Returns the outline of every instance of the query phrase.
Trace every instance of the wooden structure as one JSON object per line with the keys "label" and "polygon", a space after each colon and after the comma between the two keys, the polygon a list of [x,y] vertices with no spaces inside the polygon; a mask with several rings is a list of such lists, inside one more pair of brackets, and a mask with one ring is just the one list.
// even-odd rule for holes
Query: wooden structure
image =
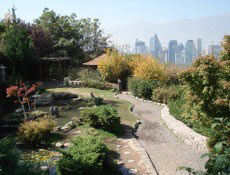
{"label": "wooden structure", "polygon": [[100,56],[95,58],[95,59],[92,60],[88,62],[84,63],[83,62],[83,66],[87,68],[91,68],[95,70],[97,69],[98,64],[99,60],[107,58],[107,56],[108,55],[104,54]]}
{"label": "wooden structure", "polygon": [[48,80],[53,77],[50,77],[51,71],[50,73],[51,68],[54,68],[55,66],[57,77],[55,78],[59,79],[64,78],[62,77],[68,76],[68,70],[70,58],[68,57],[46,57],[38,60],[31,68],[31,77],[32,75],[33,79],[40,80]]}

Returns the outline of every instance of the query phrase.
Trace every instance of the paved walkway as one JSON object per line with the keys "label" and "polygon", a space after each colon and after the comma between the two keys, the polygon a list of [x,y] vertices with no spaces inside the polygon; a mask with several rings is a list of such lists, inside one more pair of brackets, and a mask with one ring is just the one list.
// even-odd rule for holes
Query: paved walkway
{"label": "paved walkway", "polygon": [[198,170],[204,170],[205,160],[199,157],[204,153],[197,150],[186,144],[170,132],[170,131],[164,124],[161,120],[160,116],[162,107],[154,104],[145,102],[128,95],[124,94],[118,94],[119,98],[130,102],[134,104],[135,110],[133,111],[139,115],[142,123],[139,128],[136,134],[141,145],[145,148],[151,159],[151,160],[155,166],[157,171],[159,175],[189,175],[184,171],[180,171],[176,172],[176,168],[179,166],[187,166],[192,167]]}

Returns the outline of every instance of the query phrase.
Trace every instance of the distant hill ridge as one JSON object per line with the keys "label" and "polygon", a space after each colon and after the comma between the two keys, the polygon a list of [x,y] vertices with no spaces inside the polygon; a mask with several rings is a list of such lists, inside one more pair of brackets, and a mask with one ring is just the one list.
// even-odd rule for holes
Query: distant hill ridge
{"label": "distant hill ridge", "polygon": [[222,39],[224,34],[230,34],[230,14],[226,14],[219,16],[213,16],[205,17],[193,20],[188,19],[171,22],[163,24],[155,24],[150,22],[146,22],[146,21],[124,26],[120,26],[108,29],[105,29],[106,33],[112,34],[112,40],[117,44],[129,44],[133,46],[136,38],[146,42],[146,44],[148,47],[150,38],[155,32],[157,34],[163,46],[167,46],[169,41],[175,39],[181,42],[185,43],[189,39],[193,39],[200,38],[204,40],[204,44],[212,44],[210,43],[218,44]]}

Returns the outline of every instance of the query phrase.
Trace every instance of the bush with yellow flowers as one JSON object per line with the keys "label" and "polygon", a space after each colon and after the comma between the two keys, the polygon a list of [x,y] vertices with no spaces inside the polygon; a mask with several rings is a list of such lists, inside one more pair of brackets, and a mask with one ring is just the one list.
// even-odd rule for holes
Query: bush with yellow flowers
{"label": "bush with yellow flowers", "polygon": [[123,79],[127,77],[129,75],[130,71],[129,66],[127,60],[124,55],[119,54],[116,50],[108,50],[106,54],[106,58],[103,59],[98,62],[98,69],[103,79],[110,82],[117,82],[118,79]]}
{"label": "bush with yellow flowers", "polygon": [[143,55],[141,56],[135,56],[131,61],[129,64],[130,66],[134,77],[137,78],[147,80],[162,80],[165,78],[164,67],[162,64],[158,63],[156,59],[149,55]]}

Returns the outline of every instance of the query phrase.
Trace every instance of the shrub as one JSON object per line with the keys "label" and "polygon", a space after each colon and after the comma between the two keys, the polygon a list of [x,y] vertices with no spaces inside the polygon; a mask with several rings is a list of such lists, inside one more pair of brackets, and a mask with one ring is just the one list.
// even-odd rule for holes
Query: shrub
{"label": "shrub", "polygon": [[88,81],[92,81],[103,82],[103,80],[101,76],[100,77],[100,73],[96,70],[84,68],[82,68],[76,69],[74,68],[70,70],[69,77],[71,80],[75,80]]}
{"label": "shrub", "polygon": [[177,67],[176,66],[168,65],[167,67],[166,65],[165,71],[165,75],[164,84],[166,84],[168,86],[174,85],[178,85],[180,82],[180,78],[179,74],[185,69]]}
{"label": "shrub", "polygon": [[39,144],[44,140],[47,135],[49,135],[55,126],[55,121],[49,118],[39,118],[38,120],[30,121],[26,121],[20,125],[18,135],[20,140],[23,142],[30,144]]}
{"label": "shrub", "polygon": [[98,89],[103,90],[108,90],[113,89],[112,85],[108,84],[109,83],[95,81],[91,80],[93,81],[85,81],[81,83],[81,86],[85,87]]}
{"label": "shrub", "polygon": [[31,109],[32,105],[33,105],[35,109],[35,106],[34,101],[32,104],[32,95],[36,92],[37,88],[37,85],[35,84],[31,85],[22,81],[19,82],[17,81],[15,86],[11,86],[6,89],[7,97],[13,97],[17,100],[14,101],[20,104],[21,104],[24,114],[25,112],[25,105],[26,103],[29,108],[29,112]]}
{"label": "shrub", "polygon": [[174,100],[175,100],[180,97],[181,89],[180,91],[179,87],[173,86],[171,87],[159,87],[155,89],[153,89],[153,91],[152,100],[159,103],[163,103],[168,104],[169,101]]}
{"label": "shrub", "polygon": [[107,81],[117,83],[117,80],[120,79],[122,80],[126,78],[130,73],[130,69],[126,58],[122,55],[117,52],[118,51],[112,50],[108,50],[105,58],[99,61],[98,64],[98,69],[103,79]]}
{"label": "shrub", "polygon": [[102,105],[103,101],[103,98],[99,97],[93,97],[92,99],[94,102],[96,106],[98,106]]}
{"label": "shrub", "polygon": [[202,57],[198,58],[191,68],[183,72],[182,71],[181,77],[184,82],[188,87],[190,99],[194,104],[197,104],[197,107],[202,111],[208,116],[210,117],[225,116],[229,114],[228,110],[224,111],[219,111],[217,105],[221,106],[221,102],[222,100],[224,104],[225,103],[223,98],[219,96],[220,94],[220,81],[219,83],[220,77],[220,66],[217,61],[213,56],[204,56],[206,57]]}
{"label": "shrub", "polygon": [[208,160],[205,165],[206,170],[205,172],[203,171],[196,170],[192,168],[188,167],[179,167],[178,170],[186,170],[189,174],[198,175],[226,175],[230,174],[230,168],[229,170],[230,164],[230,149],[228,148],[227,147],[224,151],[219,154],[213,153],[206,153],[202,155],[202,158],[207,157],[208,157]]}
{"label": "shrub", "polygon": [[41,175],[41,173],[39,169],[39,166],[31,163],[29,162],[22,161],[21,158],[20,152],[17,150],[15,144],[16,144],[15,139],[8,137],[6,137],[0,140],[0,175],[23,175],[27,174],[34,175]]}
{"label": "shrub", "polygon": [[77,136],[79,137],[75,137],[72,141],[73,145],[67,151],[63,152],[62,151],[63,155],[57,163],[59,172],[63,175],[99,175],[101,172],[103,168],[107,152],[107,149],[105,144],[103,144],[102,140],[94,136]]}
{"label": "shrub", "polygon": [[15,143],[14,139],[7,137],[0,140],[0,167],[1,171],[0,174],[8,174],[10,175],[15,173],[11,172],[17,167],[20,156],[18,151],[16,150]]}
{"label": "shrub", "polygon": [[128,83],[128,88],[134,96],[136,96],[140,98],[149,99],[151,99],[153,90],[155,88],[158,86],[158,82],[153,80],[142,80],[134,78],[129,78]]}
{"label": "shrub", "polygon": [[131,64],[133,76],[140,79],[149,80],[163,80],[165,77],[164,67],[163,65],[158,63],[153,57],[149,56],[139,56],[141,57],[136,57],[133,59],[132,60],[130,64]]}
{"label": "shrub", "polygon": [[117,110],[112,107],[108,105],[105,106],[93,107],[86,108],[81,111],[80,115],[85,123],[87,123],[91,126],[97,128],[101,128],[107,131],[114,131],[120,123],[120,118],[118,115]]}

